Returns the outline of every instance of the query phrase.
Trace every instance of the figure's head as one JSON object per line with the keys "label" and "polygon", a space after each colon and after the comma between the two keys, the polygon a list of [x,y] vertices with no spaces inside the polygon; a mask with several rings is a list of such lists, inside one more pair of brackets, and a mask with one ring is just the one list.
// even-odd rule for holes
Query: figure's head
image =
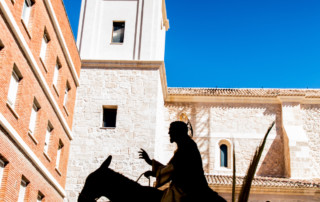
{"label": "figure's head", "polygon": [[189,138],[188,133],[188,128],[187,124],[181,121],[175,121],[170,124],[169,133],[170,137],[170,141],[171,143],[176,142],[177,144],[177,141],[182,140],[186,138]]}
{"label": "figure's head", "polygon": [[104,183],[105,185],[104,178],[104,174],[107,170],[111,162],[113,156],[109,156],[97,170],[93,172],[88,176],[86,180],[83,188],[78,198],[78,202],[88,202],[92,201],[93,202],[100,198],[103,194],[104,188],[105,190]]}

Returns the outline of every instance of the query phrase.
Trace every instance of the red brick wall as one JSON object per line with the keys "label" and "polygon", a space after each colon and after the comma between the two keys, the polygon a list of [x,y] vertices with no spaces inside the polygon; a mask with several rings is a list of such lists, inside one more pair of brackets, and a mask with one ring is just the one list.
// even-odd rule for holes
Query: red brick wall
{"label": "red brick wall", "polygon": [[[5,46],[0,52],[0,112],[17,132],[23,140],[63,188],[65,185],[70,141],[59,119],[33,71],[31,65],[9,26],[3,14],[0,15],[0,38]],[[12,13],[19,28],[25,39],[50,90],[70,128],[72,127],[73,113],[75,104],[76,86],[66,59],[48,13],[42,0],[36,0],[32,8],[29,24],[27,30],[23,25],[21,18],[23,4],[23,0],[17,0],[13,4],[11,0],[5,0]],[[40,191],[47,197],[46,201],[58,201],[52,199],[59,199],[58,195],[47,182],[30,163],[25,167],[27,161],[20,152],[17,153],[17,147],[11,142],[6,139],[0,138],[0,154],[6,157],[10,162],[6,168],[9,170],[7,178],[8,185],[5,191],[0,190],[0,201],[3,194],[6,199],[13,199],[14,202],[18,196],[17,187],[11,189],[10,186],[20,186],[21,175],[23,174],[32,184],[30,194],[32,197],[37,195],[36,187],[43,187],[46,191]],[[51,2],[54,8],[74,64],[79,76],[81,62],[72,34],[62,2],[58,0]],[[17,99],[15,105],[15,112],[19,115],[16,117],[6,104],[11,76],[14,64],[17,66],[23,77],[19,84]],[[34,98],[36,98],[41,107],[38,113],[36,127],[34,134],[37,143],[28,135],[28,131],[32,106]],[[51,39],[48,45],[46,54],[45,67],[42,63],[39,56],[45,26]],[[48,121],[50,121],[54,128],[51,135],[48,154],[51,160],[50,162],[43,153],[45,137]],[[55,91],[52,84],[53,80],[53,75],[57,57],[59,58],[62,67],[59,72],[58,91],[58,95]],[[56,158],[59,142],[60,139],[64,145],[61,155],[59,169],[61,175],[55,170]],[[67,81],[69,82],[71,89],[69,92],[67,105],[68,115],[63,108],[64,93]],[[48,200],[49,194],[52,200]]]}
{"label": "red brick wall", "polygon": [[[61,47],[57,35],[43,1],[41,0],[37,0],[32,7],[32,9],[28,26],[26,29],[21,20],[22,11],[24,0],[16,0],[14,4],[9,0],[6,1],[22,33],[36,60],[38,65],[50,88],[70,128],[72,127],[74,103],[74,100],[76,92],[76,85],[71,73],[71,71]],[[68,21],[67,15],[66,15],[62,1],[58,0],[56,1],[51,1],[52,4],[56,13],[57,18],[65,40],[67,44],[73,63],[78,74],[80,74],[81,62]],[[51,40],[48,44],[46,55],[46,62],[42,63],[39,57],[44,30],[46,28]],[[57,58],[58,57],[61,63],[62,67],[59,78],[58,87],[58,91],[59,95],[55,92],[52,86],[53,74]],[[69,96],[70,100],[67,107],[69,113],[69,117],[63,110],[63,97],[67,79],[71,87],[71,90]]]}
{"label": "red brick wall", "polygon": [[70,24],[67,16],[63,2],[63,0],[55,0],[53,1],[51,0],[51,2],[55,11],[58,20],[60,25],[68,47],[73,61],[74,61],[74,65],[76,66],[76,70],[78,74],[79,77],[80,75],[81,61],[78,52],[73,34],[71,30]]}
{"label": "red brick wall", "polygon": [[43,201],[50,202],[63,201],[62,197],[43,177],[34,167],[28,159],[24,156],[22,152],[17,149],[17,148],[9,138],[7,133],[0,126],[0,135],[1,155],[4,156],[9,163],[6,165],[1,188],[0,197],[0,201],[17,201],[18,199],[20,186],[22,175],[27,178],[30,182],[27,187],[25,198],[26,198],[26,201],[36,201],[39,190],[45,197]]}
{"label": "red brick wall", "polygon": [[[0,96],[0,111],[20,135],[23,139],[43,163],[63,186],[65,184],[65,180],[67,161],[70,141],[50,103],[49,102],[24,56],[20,51],[18,46],[5,25],[2,17],[0,20],[0,29],[5,31],[0,33],[1,39],[6,47],[1,51],[4,57],[0,57]],[[18,93],[15,105],[15,110],[19,117],[17,119],[6,104],[11,76],[14,64],[17,66],[23,77],[19,84]],[[28,134],[30,116],[34,98],[36,98],[41,107],[38,112],[36,128],[34,135],[39,144],[35,144]],[[49,155],[51,159],[50,163],[43,154],[44,142],[48,120],[52,123],[54,129],[52,132],[49,149]],[[61,159],[62,164],[61,169],[62,177],[54,170],[55,166],[56,154],[60,138],[64,144],[64,153]],[[64,93],[61,93],[60,100],[62,101],[59,103],[62,112],[63,112],[62,105]],[[68,98],[69,103],[74,103],[74,98],[70,95],[69,100]],[[74,94],[76,90],[74,86],[70,94]],[[70,110],[70,117],[72,117],[73,110]],[[62,74],[62,79],[67,76]],[[73,107],[74,104],[69,104]],[[61,70],[66,69],[66,67]]]}

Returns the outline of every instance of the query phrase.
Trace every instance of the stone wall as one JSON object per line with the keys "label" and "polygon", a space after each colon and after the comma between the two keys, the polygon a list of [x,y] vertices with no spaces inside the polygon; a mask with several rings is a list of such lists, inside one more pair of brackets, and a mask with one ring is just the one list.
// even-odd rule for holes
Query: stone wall
{"label": "stone wall", "polygon": [[[302,110],[303,127],[307,136],[308,141],[308,145],[307,145],[310,150],[309,154],[312,160],[313,165],[313,168],[319,168],[320,166],[320,152],[319,154],[320,148],[320,105],[319,105],[306,104],[301,106]],[[318,169],[313,169],[315,173],[314,172],[314,177],[320,179],[320,170]]]}
{"label": "stone wall", "polygon": [[[177,103],[168,103],[165,107],[165,121],[163,131],[167,131],[170,122],[177,120],[181,113],[187,114],[193,126],[194,132],[194,139],[197,143],[203,159],[203,164],[205,172],[215,174],[232,174],[231,161],[229,163],[228,168],[220,168],[219,142],[225,140],[231,144],[235,144],[237,163],[237,174],[244,175],[249,165],[249,163],[256,148],[260,143],[269,126],[276,119],[276,124],[269,135],[268,140],[256,174],[263,176],[284,176],[284,159],[283,144],[280,114],[281,116],[281,106],[276,104],[241,104],[233,103],[227,104]],[[162,159],[164,163],[169,160],[175,147],[169,143],[168,135],[164,132],[162,137],[161,146],[164,151]]]}
{"label": "stone wall", "polygon": [[[81,84],[77,96],[74,124],[73,127],[74,137],[70,154],[70,159],[68,167],[68,174],[66,190],[70,201],[76,201],[78,194],[82,188],[87,175],[99,167],[102,162],[110,155],[114,155],[110,167],[135,181],[142,172],[152,169],[144,161],[138,158],[138,152],[140,148],[144,148],[152,158],[154,154],[157,121],[156,116],[159,107],[158,102],[163,99],[162,91],[160,81],[159,70],[119,69],[89,68],[82,68],[81,75]],[[102,113],[103,105],[113,105],[117,106],[117,120],[115,128],[102,128]]]}

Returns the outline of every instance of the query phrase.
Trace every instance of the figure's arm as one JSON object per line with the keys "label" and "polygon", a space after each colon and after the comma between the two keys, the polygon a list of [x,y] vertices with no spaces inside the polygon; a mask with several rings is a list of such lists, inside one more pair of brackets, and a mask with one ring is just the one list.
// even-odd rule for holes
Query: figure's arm
{"label": "figure's arm", "polygon": [[160,187],[165,184],[171,180],[171,176],[174,170],[174,168],[172,164],[170,162],[169,164],[165,166],[157,161],[156,160],[152,160],[152,172],[155,174],[156,178],[156,187]]}
{"label": "figure's arm", "polygon": [[141,148],[141,150],[137,153],[139,153],[139,157],[140,159],[144,159],[146,162],[147,163],[150,165],[152,165],[152,161],[146,151]]}

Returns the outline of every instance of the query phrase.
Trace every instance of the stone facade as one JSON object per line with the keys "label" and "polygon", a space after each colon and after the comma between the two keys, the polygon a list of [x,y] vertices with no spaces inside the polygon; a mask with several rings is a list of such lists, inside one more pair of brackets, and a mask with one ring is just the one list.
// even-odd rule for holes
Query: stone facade
{"label": "stone facade", "polygon": [[[234,160],[231,155],[234,147],[236,155],[237,176],[241,178],[246,172],[255,150],[259,145],[271,123],[275,120],[275,125],[270,133],[255,175],[265,183],[256,182],[252,190],[250,201],[282,201],[317,200],[319,184],[312,184],[314,180],[319,180],[319,129],[318,124],[319,118],[320,90],[288,89],[235,89],[167,88],[165,69],[163,60],[165,33],[169,27],[166,13],[164,0],[136,1],[114,1],[82,0],[78,46],[82,60],[81,78],[76,101],[75,117],[73,127],[75,137],[71,145],[66,189],[68,201],[76,201],[88,174],[95,170],[110,155],[114,156],[110,167],[134,180],[151,167],[138,158],[138,152],[141,147],[152,157],[166,164],[173,154],[177,145],[169,143],[168,128],[170,123],[179,119],[182,114],[188,117],[193,127],[194,137],[202,156],[204,169],[210,186],[229,200],[231,193],[231,185],[224,180],[222,184],[210,179],[213,175],[218,179],[229,179],[232,172],[232,164]],[[116,45],[111,43],[113,21],[125,21],[124,42]],[[104,106],[117,108],[116,127],[112,128],[102,127]],[[220,147],[224,143],[227,147],[227,167],[220,166]],[[309,184],[305,185],[298,180],[307,180]],[[148,185],[142,179],[141,184]],[[269,186],[270,182],[276,185]],[[297,189],[292,188],[297,185]]]}
{"label": "stone facade", "polygon": [[[77,106],[75,112],[74,126],[73,131],[77,136],[72,143],[68,171],[68,178],[67,182],[68,198],[71,201],[75,201],[81,189],[88,174],[99,167],[102,162],[111,154],[114,158],[110,167],[135,180],[144,171],[150,169],[145,163],[137,158],[140,147],[150,152],[150,155],[154,156],[155,139],[157,120],[157,108],[159,100],[163,100],[162,91],[158,86],[161,86],[159,70],[155,69],[144,70],[134,69],[123,69],[82,67],[80,85],[77,98]],[[104,106],[117,106],[117,120],[115,128],[102,128],[102,112]],[[88,86],[96,86],[93,88],[88,88]]]}
{"label": "stone facade", "polygon": [[232,174],[231,166],[224,168],[220,168],[219,142],[223,140],[228,140],[231,144],[235,144],[237,171],[239,175],[244,175],[247,169],[253,154],[260,142],[270,124],[273,120],[277,120],[276,126],[271,132],[267,141],[265,153],[263,153],[261,163],[264,166],[259,166],[258,174],[264,176],[284,176],[284,165],[283,146],[281,124],[280,120],[281,110],[280,105],[270,104],[248,104],[232,103],[228,104],[220,103],[211,104],[197,103],[170,103],[165,106],[166,115],[165,116],[165,124],[167,127],[173,121],[177,120],[180,113],[186,113],[192,123],[194,132],[194,139],[197,143],[202,156],[205,172],[213,174]]}
{"label": "stone facade", "polygon": [[[86,176],[98,167],[108,155],[113,155],[112,168],[134,180],[143,172],[150,168],[143,161],[138,159],[138,148],[144,148],[151,156],[163,163],[167,163],[176,148],[174,144],[169,144],[168,127],[171,122],[178,120],[182,113],[186,114],[192,123],[194,134],[193,138],[197,143],[203,159],[203,165],[206,173],[210,175],[232,175],[231,167],[233,160],[229,154],[228,168],[220,167],[220,151],[219,146],[221,142],[227,144],[231,155],[233,143],[236,153],[237,176],[244,176],[254,153],[272,121],[276,123],[269,136],[257,170],[256,176],[278,178],[309,180],[319,179],[317,164],[317,159],[319,155],[316,151],[318,145],[317,140],[318,131],[317,124],[319,113],[319,104],[300,104],[289,102],[283,103],[277,97],[273,101],[255,100],[251,97],[251,102],[235,97],[231,100],[219,101],[219,97],[208,96],[213,100],[207,101],[202,97],[198,99],[196,95],[189,96],[185,93],[179,97],[175,94],[170,94],[174,89],[170,88],[167,95],[163,94],[160,70],[154,70],[103,68],[95,68],[91,66],[82,68],[81,86],[78,92],[75,121],[73,128],[77,136],[72,143],[67,184],[68,200],[74,201],[82,187]],[[109,129],[101,128],[102,114],[103,105],[118,105],[117,124],[116,129]],[[266,194],[272,194],[260,187],[251,197],[250,201],[261,201]],[[272,192],[276,201],[295,199],[290,195],[283,195],[279,190]],[[303,130],[296,136],[290,129],[291,124],[298,126],[295,120],[301,124]],[[301,199],[316,200],[312,193],[304,196],[304,190],[298,194]],[[223,196],[229,197],[230,193],[220,190]],[[307,139],[305,144],[302,136],[305,132]]]}

